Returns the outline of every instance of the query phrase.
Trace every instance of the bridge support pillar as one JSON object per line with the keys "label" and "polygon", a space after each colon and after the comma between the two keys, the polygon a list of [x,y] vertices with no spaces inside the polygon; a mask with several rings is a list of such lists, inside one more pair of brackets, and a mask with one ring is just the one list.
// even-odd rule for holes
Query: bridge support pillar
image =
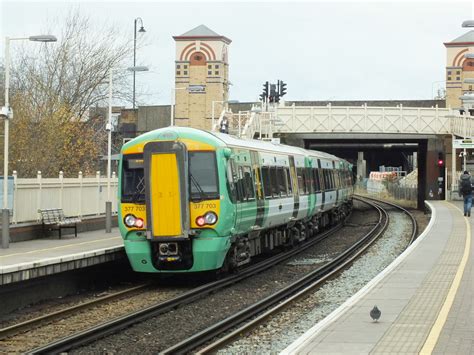
{"label": "bridge support pillar", "polygon": [[357,180],[360,181],[367,177],[366,160],[364,160],[364,152],[362,151],[360,152],[358,152],[357,169]]}

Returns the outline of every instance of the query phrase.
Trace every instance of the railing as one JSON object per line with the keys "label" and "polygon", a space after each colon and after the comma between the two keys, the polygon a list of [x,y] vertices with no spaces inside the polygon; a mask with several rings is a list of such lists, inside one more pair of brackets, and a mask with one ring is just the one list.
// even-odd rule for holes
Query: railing
{"label": "railing", "polygon": [[278,119],[279,126],[275,126],[275,132],[325,132],[378,133],[393,133],[440,134],[450,134],[452,129],[450,118],[456,114],[451,109],[441,108],[408,108],[401,105],[397,107],[370,107],[366,105],[353,107],[334,106],[330,105],[323,106],[306,107],[302,106],[276,107],[275,114]]}
{"label": "railing", "polygon": [[[12,223],[32,222],[39,221],[38,209],[53,208],[62,208],[66,216],[89,216],[105,214],[105,203],[107,199],[107,178],[102,176],[98,171],[95,177],[83,177],[82,172],[79,173],[78,178],[64,178],[61,172],[58,178],[42,178],[40,171],[36,178],[18,178],[14,171],[13,215],[12,218]],[[117,213],[117,190],[118,180],[114,173],[111,179],[111,191],[112,209],[113,213]]]}

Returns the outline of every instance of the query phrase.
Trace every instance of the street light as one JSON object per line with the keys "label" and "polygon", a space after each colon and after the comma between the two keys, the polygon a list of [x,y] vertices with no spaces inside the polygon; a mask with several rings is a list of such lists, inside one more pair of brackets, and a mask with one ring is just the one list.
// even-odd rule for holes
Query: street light
{"label": "street light", "polygon": [[37,42],[53,42],[57,41],[57,37],[50,35],[37,35],[28,37],[16,38],[5,37],[5,104],[1,111],[1,117],[4,117],[5,121],[4,136],[4,166],[3,189],[3,198],[2,221],[2,248],[9,248],[9,220],[8,197],[8,158],[9,120],[14,116],[11,108],[9,105],[9,97],[10,55],[9,51],[10,41],[17,40],[27,40]]}
{"label": "street light", "polygon": [[135,66],[137,67],[123,68],[111,68],[109,72],[109,98],[108,117],[106,126],[106,130],[108,135],[107,165],[107,190],[106,213],[106,233],[111,233],[112,225],[112,212],[111,189],[111,134],[112,124],[111,120],[112,114],[112,105],[113,83],[113,74],[115,71],[124,70],[132,71],[135,76],[135,72],[139,72],[148,71],[148,67],[144,66]]}
{"label": "street light", "polygon": [[474,27],[474,20],[467,20],[462,23],[462,27],[466,28],[473,27]]}
{"label": "street light", "polygon": [[[146,31],[143,26],[143,22],[141,18],[137,17],[134,21],[134,51],[133,64],[133,68],[136,68],[136,43],[137,27],[137,23],[139,20],[141,25],[138,31],[138,32],[142,33],[146,32]],[[136,84],[135,72],[133,72],[133,109],[135,109],[135,82]]]}

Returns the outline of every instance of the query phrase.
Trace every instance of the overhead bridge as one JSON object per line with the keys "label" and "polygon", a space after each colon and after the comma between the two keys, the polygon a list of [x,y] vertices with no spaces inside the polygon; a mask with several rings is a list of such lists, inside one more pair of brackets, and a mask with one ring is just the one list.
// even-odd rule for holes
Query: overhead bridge
{"label": "overhead bridge", "polygon": [[[424,199],[437,199],[444,198],[445,192],[438,194],[441,184],[439,180],[440,170],[436,164],[441,153],[446,161],[447,174],[442,173],[443,179],[447,179],[447,191],[456,190],[456,183],[451,184],[452,176],[457,176],[456,170],[460,170],[462,164],[457,154],[452,154],[452,137],[474,137],[474,117],[449,108],[434,107],[430,108],[405,107],[401,105],[395,107],[351,106],[329,106],[282,106],[273,108],[271,112],[264,112],[256,106],[249,111],[235,113],[223,111],[217,122],[213,125],[213,129],[218,130],[223,118],[229,121],[229,133],[245,138],[269,139],[279,137],[282,142],[307,148],[324,150],[357,161],[356,152],[365,152],[390,149],[388,145],[395,151],[402,143],[404,151],[417,152],[419,173],[418,181],[419,195],[418,202],[421,206]],[[371,170],[377,167],[377,158],[372,158]],[[386,154],[382,157],[389,160],[390,154]]]}

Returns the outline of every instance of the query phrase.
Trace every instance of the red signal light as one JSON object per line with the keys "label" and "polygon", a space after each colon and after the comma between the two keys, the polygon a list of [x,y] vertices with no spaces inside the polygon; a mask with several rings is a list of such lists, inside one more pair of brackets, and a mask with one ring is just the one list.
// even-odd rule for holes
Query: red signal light
{"label": "red signal light", "polygon": [[444,161],[440,159],[439,161],[438,159],[438,166],[440,167],[444,166]]}

